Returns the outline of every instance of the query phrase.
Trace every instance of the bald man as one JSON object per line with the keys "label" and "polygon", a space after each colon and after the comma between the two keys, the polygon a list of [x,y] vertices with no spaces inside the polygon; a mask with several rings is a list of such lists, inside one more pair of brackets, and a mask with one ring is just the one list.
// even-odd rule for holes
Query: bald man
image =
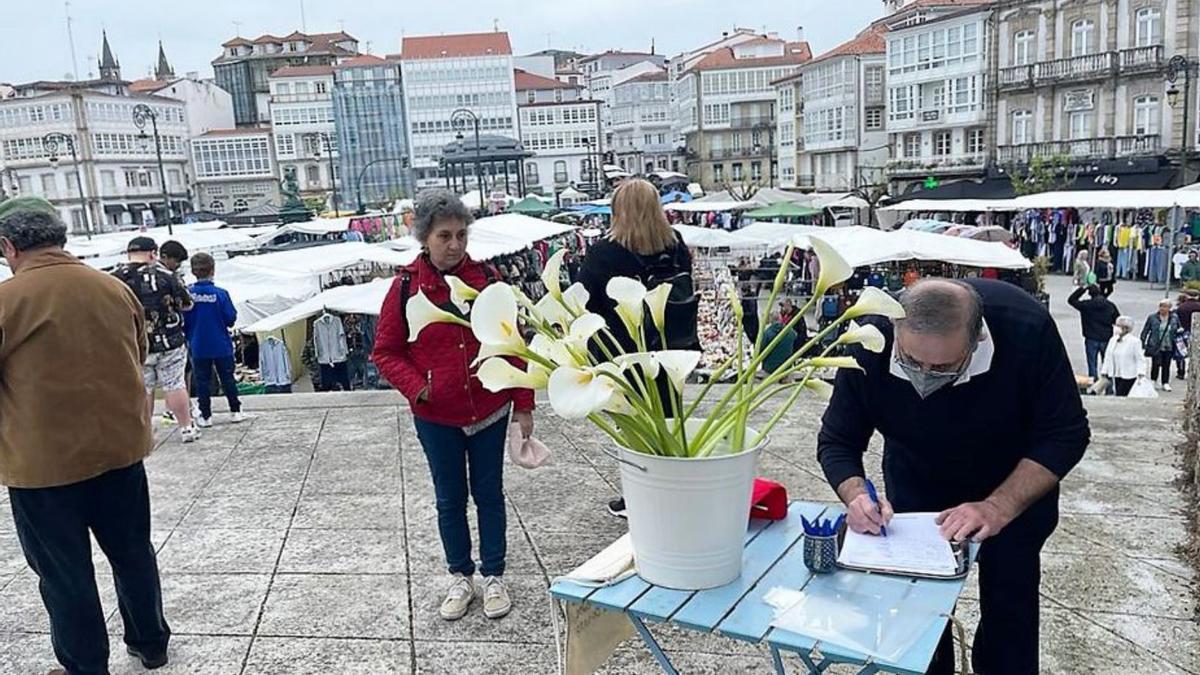
{"label": "bald man", "polygon": [[[828,480],[846,506],[848,526],[860,533],[878,534],[894,512],[937,512],[942,535],[948,539],[982,541],[979,555],[980,619],[972,651],[973,671],[985,675],[1038,673],[1040,550],[1058,522],[1058,482],[1081,460],[1091,435],[1069,360],[1053,319],[1042,305],[1019,287],[998,281],[929,279],[919,282],[899,296],[907,317],[893,324],[885,319],[874,320],[887,339],[879,355],[856,347],[851,353],[865,370],[840,369],[818,439],[818,456]],[[866,494],[863,455],[875,430],[884,437],[884,477],[887,495],[878,509]],[[954,673],[952,642],[948,629],[927,672]]]}

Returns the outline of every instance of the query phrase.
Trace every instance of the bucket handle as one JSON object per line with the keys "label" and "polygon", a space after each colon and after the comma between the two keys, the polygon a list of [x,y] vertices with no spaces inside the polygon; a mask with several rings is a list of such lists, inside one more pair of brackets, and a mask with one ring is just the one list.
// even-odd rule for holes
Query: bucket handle
{"label": "bucket handle", "polygon": [[616,461],[633,467],[643,472],[647,472],[649,470],[644,466],[640,465],[622,457],[616,453],[606,448],[601,448],[602,452],[611,458]]}

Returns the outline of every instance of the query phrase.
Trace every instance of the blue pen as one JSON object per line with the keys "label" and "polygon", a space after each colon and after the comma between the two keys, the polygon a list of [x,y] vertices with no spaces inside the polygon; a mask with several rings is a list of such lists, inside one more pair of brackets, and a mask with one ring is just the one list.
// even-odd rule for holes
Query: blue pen
{"label": "blue pen", "polygon": [[[866,479],[866,486],[870,499],[880,511],[880,515],[882,516],[882,512],[877,491],[873,483],[870,479]],[[886,526],[881,526],[881,533],[883,537],[887,537]]]}

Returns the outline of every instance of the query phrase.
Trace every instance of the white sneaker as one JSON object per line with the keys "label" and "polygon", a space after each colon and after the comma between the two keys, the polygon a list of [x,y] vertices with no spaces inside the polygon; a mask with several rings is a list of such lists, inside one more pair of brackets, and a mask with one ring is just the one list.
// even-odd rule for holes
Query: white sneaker
{"label": "white sneaker", "polygon": [[181,436],[182,442],[186,444],[194,442],[201,437],[201,431],[194,425],[181,429]]}
{"label": "white sneaker", "polygon": [[483,603],[485,616],[490,619],[498,619],[504,617],[511,611],[512,605],[509,594],[501,577],[485,577],[483,584]]}
{"label": "white sneaker", "polygon": [[249,419],[247,415],[240,411],[231,413],[230,419],[231,423],[235,424],[239,424],[248,420]]}
{"label": "white sneaker", "polygon": [[1171,392],[1172,390],[1172,386],[1168,383],[1166,383],[1162,385],[1162,387],[1163,391],[1167,392]]}
{"label": "white sneaker", "polygon": [[212,417],[207,418],[198,416],[194,418],[196,426],[204,429],[211,428],[213,424],[211,418]]}
{"label": "white sneaker", "polygon": [[456,621],[465,616],[475,597],[475,588],[472,578],[460,574],[456,574],[452,583],[448,589],[440,607],[440,616],[447,621]]}

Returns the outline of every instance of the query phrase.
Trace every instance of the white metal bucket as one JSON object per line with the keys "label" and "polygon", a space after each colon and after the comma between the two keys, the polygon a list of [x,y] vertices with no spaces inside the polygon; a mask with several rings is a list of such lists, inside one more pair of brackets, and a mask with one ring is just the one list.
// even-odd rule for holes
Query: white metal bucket
{"label": "white metal bucket", "polygon": [[637,572],[647,582],[672,589],[695,590],[718,587],[733,582],[740,575],[753,486],[760,451],[767,441],[764,437],[752,448],[736,455],[723,455],[699,459],[687,459],[651,456],[618,447],[623,493]]}

